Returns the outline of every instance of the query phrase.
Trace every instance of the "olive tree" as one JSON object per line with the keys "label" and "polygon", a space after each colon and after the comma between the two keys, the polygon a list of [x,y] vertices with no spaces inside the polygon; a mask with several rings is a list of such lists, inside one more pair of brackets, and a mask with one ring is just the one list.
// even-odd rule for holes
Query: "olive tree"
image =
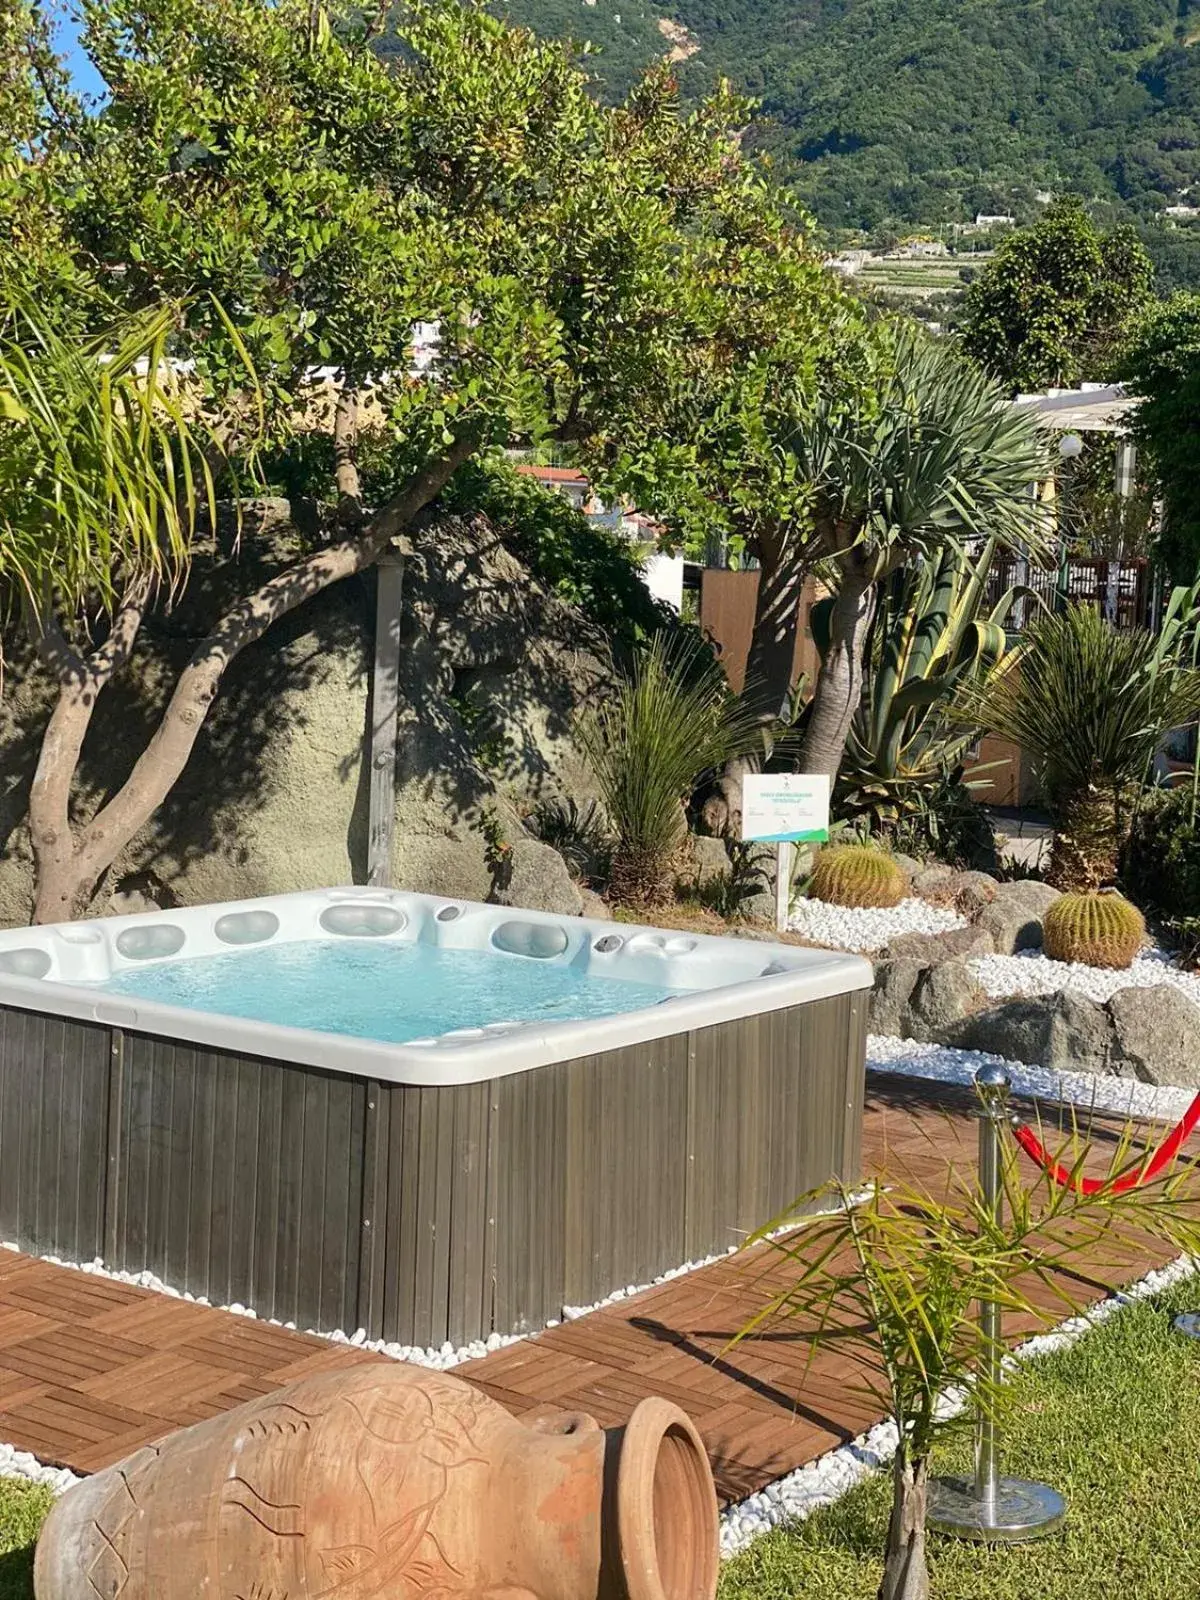
{"label": "olive tree", "polygon": [[[39,920],[67,916],[86,904],[100,875],[156,811],[182,772],[230,662],[285,614],[330,585],[370,567],[471,456],[512,440],[609,438],[632,393],[648,396],[680,370],[708,289],[706,269],[748,248],[749,219],[734,238],[726,219],[770,215],[773,202],[736,142],[746,109],[726,91],[684,116],[668,72],[652,73],[621,108],[602,109],[566,48],[504,25],[475,6],[411,4],[388,16],[291,0],[84,0],[85,44],[110,93],[95,117],[43,106],[45,128],[66,118],[63,169],[54,191],[56,224],[95,296],[128,308],[185,307],[176,342],[206,408],[235,396],[255,369],[268,443],[302,422],[328,446],[331,516],[321,535],[288,566],[231,603],[180,673],[157,725],[100,813],[81,819],[72,808],[72,779],[96,699],[71,696],[92,638],[88,610],[67,587],[48,582],[28,608],[34,636],[60,687],[59,738],[41,753],[53,780],[31,798]],[[358,466],[365,424],[390,436],[397,477],[382,504],[364,505]],[[145,601],[136,592],[122,598],[123,659],[135,648]],[[17,242],[2,244],[6,282],[33,269]],[[40,159],[36,134],[13,158],[28,173]],[[373,47],[382,28],[397,30],[387,60]],[[417,329],[433,333],[422,360],[413,353]]]}

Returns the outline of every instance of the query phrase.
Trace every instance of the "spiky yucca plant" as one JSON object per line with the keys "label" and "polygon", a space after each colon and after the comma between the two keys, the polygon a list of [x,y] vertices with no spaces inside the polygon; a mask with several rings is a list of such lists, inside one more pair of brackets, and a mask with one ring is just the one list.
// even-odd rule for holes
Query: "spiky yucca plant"
{"label": "spiky yucca plant", "polygon": [[1006,394],[947,341],[935,339],[909,323],[880,323],[875,342],[876,369],[866,399],[849,401],[838,391],[824,393],[799,417],[789,445],[797,480],[811,486],[814,539],[805,549],[828,560],[835,573],[836,598],[829,612],[829,638],[816,684],[801,756],[802,770],[837,775],[862,685],[865,649],[878,584],[905,565],[975,539],[992,538],[1000,548],[1021,550],[1037,560],[1049,549],[1049,510],[1029,493],[1030,484],[1049,475],[1053,444],[1029,413],[1013,407]]}
{"label": "spiky yucca plant", "polygon": [[1055,960],[1113,969],[1125,969],[1131,966],[1145,939],[1145,923],[1140,911],[1121,895],[1111,892],[1063,894],[1047,911],[1043,920],[1043,946],[1045,954]]}
{"label": "spiky yucca plant", "polygon": [[903,899],[908,886],[904,873],[892,858],[880,850],[868,845],[840,845],[823,849],[816,858],[808,890],[812,897],[838,906],[883,908],[895,906]]}
{"label": "spiky yucca plant", "polygon": [[1073,605],[1060,615],[1042,615],[1027,629],[1026,648],[1015,671],[1006,666],[984,686],[967,695],[959,715],[1020,746],[1038,765],[1055,830],[1047,878],[1061,888],[1092,889],[1114,880],[1120,849],[1129,832],[1135,803],[1167,731],[1192,724],[1200,714],[1200,673],[1188,664],[1181,635],[1161,639],[1141,630],[1119,631],[1089,605]]}
{"label": "spiky yucca plant", "polygon": [[670,898],[678,858],[687,838],[686,804],[703,775],[721,769],[729,760],[762,749],[762,729],[752,710],[733,696],[717,662],[706,647],[690,637],[678,642],[661,633],[645,648],[609,698],[582,718],[577,730],[615,834],[610,883],[612,898],[621,904],[654,905]]}

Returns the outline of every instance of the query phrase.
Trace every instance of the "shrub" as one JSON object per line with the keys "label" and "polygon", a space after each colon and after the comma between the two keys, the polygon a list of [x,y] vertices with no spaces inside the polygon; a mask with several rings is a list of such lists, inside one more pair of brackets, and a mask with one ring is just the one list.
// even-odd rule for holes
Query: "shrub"
{"label": "shrub", "polygon": [[814,898],[839,906],[884,908],[897,905],[905,896],[908,886],[905,876],[896,862],[885,853],[870,846],[846,845],[823,849],[817,857],[809,883],[809,894]]}
{"label": "shrub", "polygon": [[1115,892],[1063,894],[1047,911],[1043,920],[1043,949],[1051,959],[1070,963],[1079,962],[1091,966],[1116,969],[1128,968],[1140,950],[1145,936],[1145,921],[1136,907]]}
{"label": "shrub", "polygon": [[538,839],[556,849],[564,859],[571,876],[590,887],[603,887],[608,881],[611,870],[613,840],[606,819],[595,800],[590,800],[582,807],[572,796],[541,801],[526,820],[526,826]]}
{"label": "shrub", "polygon": [[[1026,631],[1027,648],[1016,671],[1004,670],[974,695],[967,694],[964,713],[970,721],[1019,745],[1038,765],[1055,830],[1047,880],[1060,888],[1091,890],[1113,881],[1138,795],[1167,731],[1192,724],[1200,713],[1200,673],[1190,665],[1191,625],[1185,617],[1155,635],[1139,630],[1120,632],[1088,605],[1074,605],[1063,614],[1041,616]],[[1188,596],[1181,590],[1171,603],[1186,603]]]}
{"label": "shrub", "polygon": [[638,655],[631,670],[620,679],[615,690],[581,720],[577,730],[615,834],[610,889],[617,904],[654,905],[670,899],[676,864],[688,835],[685,806],[702,777],[722,769],[730,759],[762,750],[762,732],[752,712],[734,697],[713,654],[690,636],[657,636]]}
{"label": "shrub", "polygon": [[1167,935],[1190,952],[1200,947],[1200,811],[1190,782],[1177,788],[1148,790],[1138,811],[1122,865],[1122,883],[1128,893],[1151,915],[1162,922]]}
{"label": "shrub", "polygon": [[931,784],[915,790],[898,820],[880,831],[892,851],[922,858],[929,857],[959,868],[994,871],[998,860],[995,829],[987,809],[974,798],[972,785],[964,780],[961,768],[943,775]]}

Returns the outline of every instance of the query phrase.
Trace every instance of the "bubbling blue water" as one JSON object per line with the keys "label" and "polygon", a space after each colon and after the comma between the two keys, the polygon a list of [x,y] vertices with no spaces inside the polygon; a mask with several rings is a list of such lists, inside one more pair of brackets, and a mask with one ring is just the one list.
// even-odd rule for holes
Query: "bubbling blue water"
{"label": "bubbling blue water", "polygon": [[504,1022],[536,1023],[600,1018],[648,1007],[685,991],[581,973],[572,967],[472,950],[449,950],[426,945],[358,940],[309,940],[176,960],[128,969],[98,986],[107,992],[233,1017],[395,1043]]}

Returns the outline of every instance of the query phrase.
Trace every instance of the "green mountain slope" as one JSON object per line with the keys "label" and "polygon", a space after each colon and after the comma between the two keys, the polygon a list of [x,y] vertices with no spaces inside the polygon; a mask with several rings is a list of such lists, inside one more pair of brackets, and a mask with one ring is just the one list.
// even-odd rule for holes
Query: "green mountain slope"
{"label": "green mountain slope", "polygon": [[979,211],[1030,213],[1038,190],[1072,188],[1127,215],[1150,218],[1195,183],[1200,201],[1200,41],[1200,0],[668,0],[661,9],[648,0],[494,0],[508,16],[545,34],[592,41],[601,48],[593,65],[605,93],[622,93],[641,65],[670,48],[659,19],[683,25],[699,49],[678,67],[685,93],[698,94],[721,74],[760,99],[766,121],[756,134],[809,205],[826,224],[870,229],[891,221],[958,221]]}

